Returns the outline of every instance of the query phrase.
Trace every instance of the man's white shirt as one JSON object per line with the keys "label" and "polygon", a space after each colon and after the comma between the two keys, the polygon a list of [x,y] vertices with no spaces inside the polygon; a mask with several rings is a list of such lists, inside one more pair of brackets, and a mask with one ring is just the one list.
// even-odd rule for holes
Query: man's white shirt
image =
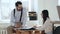
{"label": "man's white shirt", "polygon": [[[17,11],[17,9],[15,9],[15,18],[14,15],[14,9],[11,13],[11,23],[13,27],[15,23],[15,22],[19,22],[20,21],[21,11]],[[27,20],[27,9],[25,8],[23,8],[23,12],[21,21],[23,24],[24,26]]]}

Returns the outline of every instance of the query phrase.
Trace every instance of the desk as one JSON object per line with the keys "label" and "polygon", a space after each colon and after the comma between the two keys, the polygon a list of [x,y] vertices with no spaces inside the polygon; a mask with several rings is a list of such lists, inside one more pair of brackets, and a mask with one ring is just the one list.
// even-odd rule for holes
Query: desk
{"label": "desk", "polygon": [[45,34],[43,33],[39,30],[16,30],[16,34]]}

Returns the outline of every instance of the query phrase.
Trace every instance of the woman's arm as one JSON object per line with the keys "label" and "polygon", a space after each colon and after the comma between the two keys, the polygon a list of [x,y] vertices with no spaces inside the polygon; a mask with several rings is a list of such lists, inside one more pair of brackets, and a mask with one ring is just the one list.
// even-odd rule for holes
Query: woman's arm
{"label": "woman's arm", "polygon": [[39,30],[44,30],[48,27],[50,26],[50,20],[48,18],[43,25],[39,27]]}

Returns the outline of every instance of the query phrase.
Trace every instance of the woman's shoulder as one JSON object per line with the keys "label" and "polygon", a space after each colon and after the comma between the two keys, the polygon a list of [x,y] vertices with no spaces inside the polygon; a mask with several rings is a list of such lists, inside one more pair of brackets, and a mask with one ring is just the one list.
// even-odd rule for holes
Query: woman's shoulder
{"label": "woman's shoulder", "polygon": [[46,22],[47,21],[51,21],[50,18],[47,18]]}

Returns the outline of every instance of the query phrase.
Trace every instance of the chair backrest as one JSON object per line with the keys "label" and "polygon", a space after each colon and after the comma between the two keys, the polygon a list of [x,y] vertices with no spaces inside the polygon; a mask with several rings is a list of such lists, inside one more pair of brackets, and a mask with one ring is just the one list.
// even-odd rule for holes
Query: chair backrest
{"label": "chair backrest", "polygon": [[60,34],[60,26],[56,27],[56,28],[53,33],[54,34]]}

